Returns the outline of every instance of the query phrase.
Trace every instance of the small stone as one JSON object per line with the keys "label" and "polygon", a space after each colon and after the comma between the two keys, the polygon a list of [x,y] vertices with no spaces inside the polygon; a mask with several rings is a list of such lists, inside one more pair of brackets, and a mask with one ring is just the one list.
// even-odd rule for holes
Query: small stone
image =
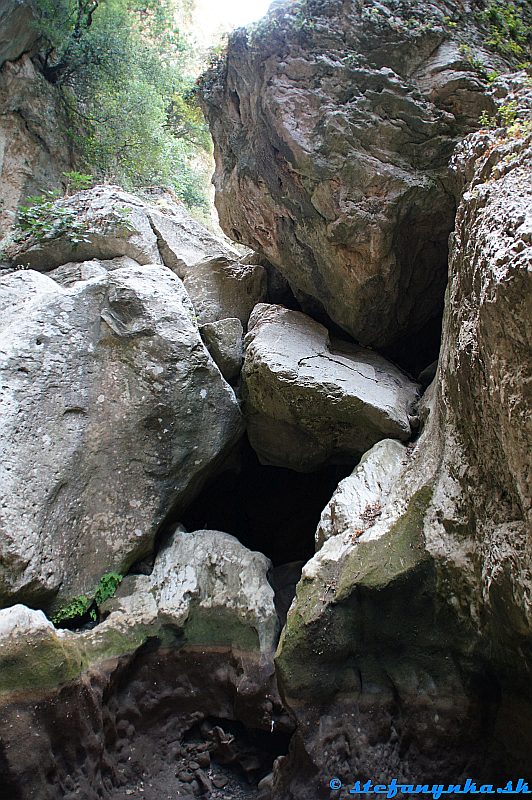
{"label": "small stone", "polygon": [[194,775],[192,773],[185,770],[184,770],[177,772],[177,776],[182,782],[186,783],[190,783],[194,780]]}
{"label": "small stone", "polygon": [[203,770],[198,769],[195,776],[203,793],[211,793],[213,785],[209,778]]}
{"label": "small stone", "polygon": [[200,764],[195,761],[190,761],[188,764],[188,769],[195,771],[200,769]]}
{"label": "small stone", "polygon": [[210,755],[208,751],[202,752],[197,752],[196,759],[199,766],[205,768],[209,768],[211,762]]}
{"label": "small stone", "polygon": [[216,788],[220,789],[224,788],[227,784],[228,783],[228,779],[225,775],[221,774],[217,774],[219,775],[215,775],[212,779],[212,783]]}

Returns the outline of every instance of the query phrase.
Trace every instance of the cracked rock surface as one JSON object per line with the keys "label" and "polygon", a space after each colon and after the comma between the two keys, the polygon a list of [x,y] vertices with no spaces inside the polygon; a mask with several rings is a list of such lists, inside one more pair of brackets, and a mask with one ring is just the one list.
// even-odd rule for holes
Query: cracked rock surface
{"label": "cracked rock surface", "polygon": [[288,310],[280,306],[259,304],[253,312],[245,342],[245,360],[242,374],[244,387],[245,411],[250,442],[263,463],[289,467],[301,471],[311,470],[329,461],[352,459],[359,456],[381,439],[388,438],[407,440],[411,433],[410,416],[419,387],[397,368],[373,351],[338,341],[331,341],[326,328],[300,312]]}

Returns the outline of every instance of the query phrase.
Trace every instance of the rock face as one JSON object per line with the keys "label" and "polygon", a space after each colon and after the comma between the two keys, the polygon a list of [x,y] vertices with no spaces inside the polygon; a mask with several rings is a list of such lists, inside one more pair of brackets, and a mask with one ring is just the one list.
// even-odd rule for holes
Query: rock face
{"label": "rock face", "polygon": [[[380,515],[355,538],[342,520],[331,519],[345,492],[345,484],[325,514],[325,532],[334,534],[304,569],[296,600],[289,614],[277,661],[282,693],[299,722],[291,757],[277,774],[277,797],[303,798],[309,795],[309,759],[319,775],[334,773],[347,784],[354,774],[364,779],[457,782],[472,774],[485,781],[503,781],[518,773],[529,780],[532,745],[530,674],[532,666],[532,594],[529,459],[531,435],[527,396],[530,379],[530,311],[532,251],[531,243],[532,137],[526,127],[530,88],[512,97],[524,107],[512,129],[478,133],[464,140],[454,161],[457,195],[460,200],[451,250],[450,273],[442,352],[425,430],[399,476],[380,499]],[[388,452],[381,442],[349,481],[355,481],[352,507],[340,513],[357,521],[367,488],[375,496],[372,473],[387,471]],[[495,87],[502,101],[508,102],[503,82]]]}
{"label": "rock face", "polygon": [[299,4],[277,3],[255,30],[239,30],[230,39],[227,57],[202,80],[201,95],[215,144],[216,170],[214,180],[221,225],[228,235],[262,253],[285,275],[309,314],[321,310],[363,344],[390,348],[440,314],[447,275],[447,238],[452,229],[455,206],[448,180],[447,164],[456,141],[490,104],[477,73],[458,46],[465,41],[478,59],[494,66],[499,59],[482,51],[473,16],[458,2],[399,4],[393,0],[375,3],[310,0]]}
{"label": "rock face", "polygon": [[318,549],[329,538],[347,534],[354,540],[379,521],[389,493],[406,462],[407,448],[397,440],[387,439],[378,443],[363,456],[351,476],[341,481],[331,499],[323,511],[316,534],[316,544]]}
{"label": "rock face", "polygon": [[2,566],[0,570],[0,596],[3,604],[19,600],[47,606],[93,590],[100,576],[113,568],[124,572],[132,562],[150,551],[156,531],[169,509],[190,499],[219,457],[236,441],[242,430],[238,403],[202,343],[189,300],[179,279],[167,268],[155,265],[120,268],[65,289],[48,277],[33,271],[12,273],[0,282],[1,334],[1,430],[2,456],[0,460]]}
{"label": "rock face", "polygon": [[202,325],[200,331],[207,348],[226,380],[230,382],[236,380],[240,374],[243,361],[243,329],[241,321],[235,318],[228,318]]}
{"label": "rock face", "polygon": [[[214,254],[237,258],[238,254],[194,220],[182,206],[163,197],[158,204],[145,201],[114,186],[98,186],[91,189],[79,192],[71,197],[58,199],[55,205],[63,211],[57,215],[58,226],[51,228],[50,233],[38,241],[29,236],[5,248],[6,256],[11,263],[20,263],[27,267],[46,272],[72,261],[109,260],[126,256],[142,264],[164,264],[179,275],[183,275],[186,268]],[[65,226],[59,227],[66,214],[73,218]],[[71,221],[76,222],[76,229],[72,228]]]}
{"label": "rock face", "polygon": [[[7,61],[0,70],[0,181],[2,189],[2,202],[0,208],[0,237],[14,225],[12,213],[26,197],[61,187],[64,180],[63,173],[72,169],[71,144],[63,132],[66,128],[66,121],[55,91],[35,68],[29,56],[25,55],[15,62]],[[13,2],[6,5],[27,8],[27,4]],[[29,25],[24,32],[29,35],[32,29]],[[4,13],[5,4],[1,5],[0,14]],[[0,31],[5,31],[0,17]]]}
{"label": "rock face", "polygon": [[231,535],[215,531],[197,531],[193,533],[178,530],[168,545],[158,553],[152,573],[148,576],[131,576],[124,581],[120,589],[120,597],[108,602],[107,607],[113,613],[90,636],[100,642],[114,639],[117,631],[134,638],[139,627],[146,636],[146,627],[150,626],[152,634],[168,625],[175,630],[184,629],[186,644],[194,646],[230,646],[237,650],[255,652],[271,658],[275,649],[278,630],[278,621],[274,603],[274,593],[266,577],[272,563],[263,554],[250,552]]}
{"label": "rock face", "polygon": [[37,39],[37,31],[34,25],[35,17],[33,4],[27,0],[4,0],[0,13],[0,68],[7,61],[13,61],[19,58],[22,54],[31,50]]}
{"label": "rock face", "polygon": [[391,437],[405,440],[410,437],[410,416],[418,387],[399,370],[373,351],[336,341],[330,341],[326,328],[303,314],[272,305],[261,304],[253,312],[245,342],[246,348],[243,373],[245,408],[250,441],[263,463],[289,467],[300,471],[311,470],[328,461],[351,459],[360,455],[381,439]]}

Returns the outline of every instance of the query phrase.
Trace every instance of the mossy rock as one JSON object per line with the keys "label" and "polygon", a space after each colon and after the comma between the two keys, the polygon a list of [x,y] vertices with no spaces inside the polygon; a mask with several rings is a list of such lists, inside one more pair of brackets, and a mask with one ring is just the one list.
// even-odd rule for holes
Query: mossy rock
{"label": "mossy rock", "polygon": [[[316,578],[301,580],[297,590],[297,602],[291,609],[278,649],[276,661],[281,685],[291,698],[315,697],[316,702],[336,694],[356,691],[361,664],[368,679],[386,683],[385,673],[378,663],[378,652],[393,651],[398,636],[414,648],[418,633],[431,630],[432,599],[436,594],[434,571],[431,559],[424,547],[423,528],[425,515],[432,496],[432,486],[425,486],[412,497],[404,514],[378,539],[357,542],[338,562],[324,561]],[[354,671],[345,668],[349,663],[356,664]],[[372,678],[373,673],[379,673],[380,679]]]}
{"label": "mossy rock", "polygon": [[59,686],[79,677],[86,665],[82,653],[75,642],[59,638],[54,632],[39,632],[29,637],[7,637],[0,646],[0,693],[10,693],[51,688]]}

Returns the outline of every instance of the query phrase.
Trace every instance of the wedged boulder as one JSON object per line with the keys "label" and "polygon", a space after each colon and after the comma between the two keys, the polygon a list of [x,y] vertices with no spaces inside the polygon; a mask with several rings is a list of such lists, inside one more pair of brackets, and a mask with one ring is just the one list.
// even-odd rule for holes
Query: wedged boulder
{"label": "wedged boulder", "polygon": [[[381,512],[372,525],[355,537],[344,524],[351,514],[359,520],[368,474],[363,468],[349,507],[339,506],[339,522],[327,519],[327,529],[334,533],[305,567],[276,658],[281,692],[298,721],[290,757],[276,773],[276,797],[300,800],[322,790],[319,778],[309,790],[309,761],[318,776],[334,773],[346,784],[355,775],[385,783],[400,775],[403,782],[462,782],[473,774],[480,782],[504,784],[511,774],[532,781],[532,695],[529,678],[532,668],[532,562],[530,472],[531,429],[528,398],[531,375],[529,319],[532,293],[532,178],[531,89],[521,77],[494,82],[501,104],[514,100],[517,119],[511,128],[480,132],[465,139],[452,163],[459,206],[451,247],[450,279],[438,372],[425,409],[426,427],[400,473],[380,498]],[[366,457],[384,469],[387,457],[380,444]]]}
{"label": "wedged boulder", "polygon": [[56,199],[54,206],[57,210],[56,222],[50,225],[50,231],[37,241],[34,236],[28,235],[5,247],[5,255],[11,263],[20,263],[27,267],[41,271],[48,271],[67,263],[97,259],[102,261],[127,256],[141,264],[164,264],[181,276],[186,268],[209,256],[217,255],[238,258],[238,254],[191,217],[183,206],[165,196],[153,201],[143,200],[115,186],[104,185],[76,193],[70,197]]}
{"label": "wedged boulder", "polygon": [[300,471],[309,471],[329,461],[351,460],[365,452],[378,441],[386,438],[409,439],[411,432],[410,418],[418,387],[403,373],[375,352],[330,338],[326,328],[300,312],[290,311],[280,306],[261,304],[252,313],[245,342],[245,358],[242,376],[249,438],[262,463],[288,467]]}
{"label": "wedged boulder", "polygon": [[166,267],[151,265],[117,269],[67,289],[34,270],[13,273],[0,281],[1,334],[0,457],[0,524],[1,536],[0,597],[3,605],[21,600],[42,607],[61,604],[76,595],[93,591],[101,575],[111,570],[124,571],[136,560],[150,551],[156,531],[171,506],[183,507],[242,432],[241,414],[233,390],[225,382],[201,341],[191,304],[180,280]]}
{"label": "wedged boulder", "polygon": [[459,2],[402,4],[385,0],[376,5],[326,0],[319,3],[275,3],[261,24],[231,34],[226,56],[202,77],[200,94],[214,140],[216,204],[221,225],[228,236],[262,254],[288,279],[304,310],[320,309],[362,344],[394,349],[402,339],[421,329],[440,315],[447,276],[447,240],[453,226],[455,208],[446,167],[456,142],[477,123],[481,111],[494,109],[478,66],[501,71],[501,57],[486,50],[489,32],[479,33],[479,18]]}
{"label": "wedged boulder", "polygon": [[387,439],[376,444],[363,457],[351,475],[340,482],[330,501],[323,511],[316,533],[316,548],[320,548],[326,539],[346,533],[354,540],[379,521],[383,513],[389,491],[404,468],[409,450],[397,440]]}
{"label": "wedged boulder", "polygon": [[243,327],[239,319],[233,318],[227,318],[200,326],[200,332],[207,348],[226,380],[231,382],[237,379],[241,371],[243,360]]}
{"label": "wedged boulder", "polygon": [[272,563],[261,553],[248,551],[235,537],[222,532],[206,530],[191,532],[176,530],[169,543],[158,553],[151,575],[128,576],[121,585],[118,597],[108,601],[103,610],[111,614],[86,638],[92,648],[100,649],[108,637],[111,647],[115,646],[117,632],[135,638],[138,629],[163,638],[165,629],[172,631],[172,636],[183,630],[185,644],[189,646],[216,647],[226,646],[271,658],[275,649],[279,627],[274,602],[274,592],[266,577]]}
{"label": "wedged boulder", "polygon": [[265,269],[258,265],[246,265],[223,257],[210,259],[187,270],[184,279],[184,284],[194,306],[199,324],[201,325],[228,318],[238,318],[243,326],[247,326],[250,315],[256,304],[266,301],[267,291],[267,277]]}

